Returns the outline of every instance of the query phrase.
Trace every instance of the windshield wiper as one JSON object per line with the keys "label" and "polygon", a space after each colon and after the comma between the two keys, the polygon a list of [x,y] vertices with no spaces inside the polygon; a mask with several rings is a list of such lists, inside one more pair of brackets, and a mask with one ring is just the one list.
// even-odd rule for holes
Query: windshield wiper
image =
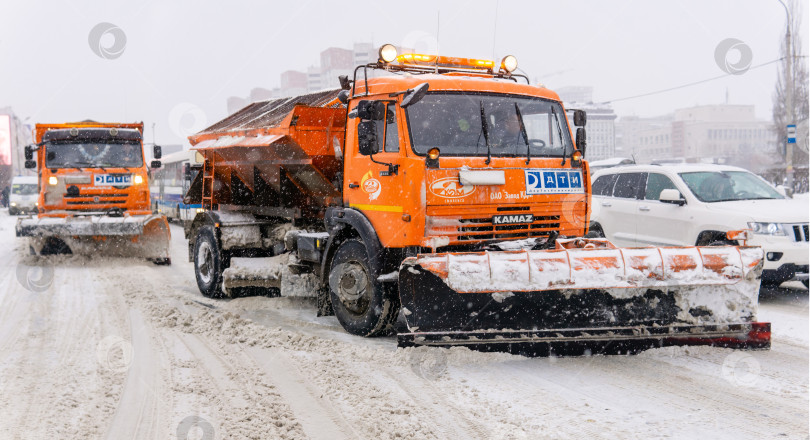
{"label": "windshield wiper", "polygon": [[563,138],[559,118],[556,111],[555,106],[551,105],[551,110],[554,117],[556,127],[557,127],[558,134],[561,144],[562,149],[563,147],[563,159],[561,165],[563,167],[566,163],[566,147],[563,142]]}
{"label": "windshield wiper", "polygon": [[526,129],[519,106],[517,102],[514,103],[515,107],[516,113],[519,123],[520,128],[520,132],[526,144],[527,150],[526,166],[530,163],[531,155],[531,150]]}
{"label": "windshield wiper", "polygon": [[483,99],[480,102],[480,111],[482,127],[482,132],[485,139],[485,143],[487,148],[487,159],[485,162],[485,164],[489,165],[491,161],[491,150],[488,133],[488,125],[486,119],[485,111],[483,103]]}

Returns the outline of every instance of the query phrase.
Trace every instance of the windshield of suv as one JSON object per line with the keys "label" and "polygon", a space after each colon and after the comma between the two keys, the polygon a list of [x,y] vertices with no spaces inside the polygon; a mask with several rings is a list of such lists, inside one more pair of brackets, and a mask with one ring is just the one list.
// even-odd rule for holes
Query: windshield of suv
{"label": "windshield of suv", "polygon": [[[508,95],[444,93],[428,93],[422,100],[406,109],[412,146],[416,154],[425,155],[430,148],[439,147],[442,156],[487,156],[487,148],[482,117],[482,107],[492,156],[523,157],[529,153],[533,157],[562,157],[563,153],[570,155],[573,151],[569,129],[562,107],[559,103],[538,98]],[[520,122],[521,116],[528,139],[528,146],[521,131]]]}
{"label": "windshield of suv", "polygon": [[92,142],[90,143],[50,143],[46,145],[46,168],[119,167],[140,167],[144,164],[140,143],[114,143]]}
{"label": "windshield of suv", "polygon": [[784,199],[782,195],[758,177],[748,172],[740,171],[724,171],[720,172],[691,172],[679,174],[683,180],[698,199],[704,202],[714,202],[744,200],[771,199]]}
{"label": "windshield of suv", "polygon": [[32,195],[38,193],[37,188],[38,190],[37,184],[13,184],[11,190],[12,194],[19,195]]}

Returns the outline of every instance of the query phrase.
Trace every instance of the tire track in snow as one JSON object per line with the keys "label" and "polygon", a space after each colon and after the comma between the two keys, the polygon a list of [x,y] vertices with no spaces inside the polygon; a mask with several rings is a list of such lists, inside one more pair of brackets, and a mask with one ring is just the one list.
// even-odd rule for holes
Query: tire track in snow
{"label": "tire track in snow", "polygon": [[361,437],[335,408],[328,398],[324,398],[324,394],[305,378],[294,364],[296,363],[285,355],[284,350],[272,348],[268,349],[249,348],[245,351],[264,372],[274,384],[296,415],[309,439],[337,440],[357,438]]}
{"label": "tire track in snow", "polygon": [[168,438],[170,431],[166,415],[170,413],[172,407],[171,394],[165,391],[171,388],[170,384],[166,384],[169,364],[164,348],[154,335],[140,311],[133,309],[129,311],[131,342],[133,350],[132,362],[129,366],[123,390],[115,413],[106,434],[107,439],[117,439]]}

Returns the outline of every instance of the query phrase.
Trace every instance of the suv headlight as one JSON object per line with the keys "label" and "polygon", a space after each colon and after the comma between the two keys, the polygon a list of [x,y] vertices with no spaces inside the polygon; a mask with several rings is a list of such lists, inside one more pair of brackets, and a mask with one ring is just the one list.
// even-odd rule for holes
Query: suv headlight
{"label": "suv headlight", "polygon": [[784,225],[779,223],[757,222],[749,222],[748,225],[751,230],[756,234],[766,235],[781,236],[786,236],[787,234]]}

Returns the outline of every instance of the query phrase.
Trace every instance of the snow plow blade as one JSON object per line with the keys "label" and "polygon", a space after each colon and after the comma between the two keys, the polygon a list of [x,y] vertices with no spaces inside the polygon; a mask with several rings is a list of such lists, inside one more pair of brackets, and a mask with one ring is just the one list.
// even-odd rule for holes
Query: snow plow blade
{"label": "snow plow blade", "polygon": [[117,217],[98,215],[58,218],[27,218],[19,219],[16,228],[16,236],[21,237],[30,237],[34,254],[67,253],[86,255],[96,255],[146,258],[157,262],[168,263],[170,257],[169,253],[170,233],[168,222],[164,215],[145,215]]}
{"label": "snow plow blade", "polygon": [[540,250],[427,254],[408,258],[401,265],[399,276],[400,298],[408,330],[398,334],[400,346],[427,345],[447,346],[464,345],[474,349],[505,351],[535,355],[628,352],[669,345],[711,345],[738,348],[770,348],[770,323],[755,322],[763,254],[761,248],[729,246],[711,247],[616,248],[604,239],[557,240],[556,250]]}

